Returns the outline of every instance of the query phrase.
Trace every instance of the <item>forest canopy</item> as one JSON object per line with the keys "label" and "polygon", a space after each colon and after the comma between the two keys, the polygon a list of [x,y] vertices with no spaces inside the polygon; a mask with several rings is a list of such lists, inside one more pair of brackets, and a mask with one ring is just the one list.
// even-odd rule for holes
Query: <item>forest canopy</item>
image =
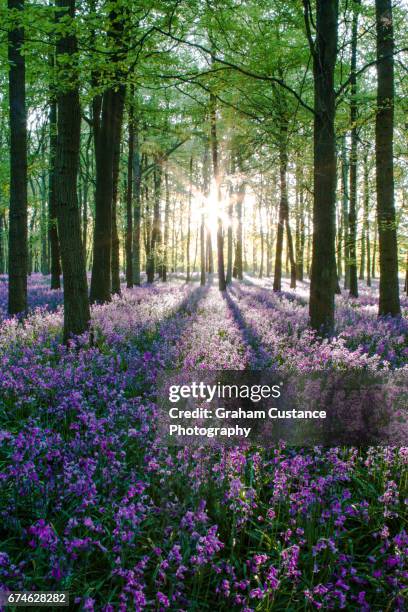
{"label": "forest canopy", "polygon": [[27,272],[51,273],[51,287],[58,288],[64,274],[65,336],[85,330],[89,320],[88,271],[90,275],[90,303],[104,303],[121,290],[120,274],[125,273],[127,286],[139,285],[144,272],[148,283],[172,273],[183,273],[189,282],[197,271],[203,284],[207,273],[217,272],[220,290],[247,272],[273,278],[274,291],[280,291],[282,274],[289,273],[292,286],[310,275],[310,316],[312,328],[327,336],[334,328],[334,294],[344,288],[357,298],[359,279],[371,285],[371,279],[380,276],[379,315],[399,315],[399,277],[406,269],[407,253],[407,3],[403,1],[333,0],[329,2],[305,0],[130,2],[126,0],[38,2],[11,0],[1,3],[1,128],[0,273],[10,273],[9,312],[14,314],[27,311]]}

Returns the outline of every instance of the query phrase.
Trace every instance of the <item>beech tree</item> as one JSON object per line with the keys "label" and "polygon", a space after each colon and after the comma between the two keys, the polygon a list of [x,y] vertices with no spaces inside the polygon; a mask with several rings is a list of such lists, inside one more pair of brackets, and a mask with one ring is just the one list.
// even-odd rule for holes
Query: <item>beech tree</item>
{"label": "beech tree", "polygon": [[[67,30],[58,38],[56,46],[56,61],[60,85],[57,98],[57,136],[55,162],[55,194],[62,267],[64,282],[64,340],[67,341],[71,336],[83,333],[88,327],[90,316],[84,253],[82,246],[77,189],[81,119],[78,76],[76,64],[77,42],[75,34]],[[72,21],[75,16],[75,0],[56,0],[57,16],[59,22],[68,15]]]}
{"label": "beech tree", "polygon": [[380,284],[379,309],[379,315],[400,315],[396,221],[394,199],[394,172],[393,149],[394,114],[394,46],[392,5],[391,0],[376,0],[377,61],[378,85],[377,90],[376,139],[376,175],[377,197],[377,218],[379,242]]}
{"label": "beech tree", "polygon": [[313,41],[311,30],[312,16],[310,3],[305,0],[305,21],[313,62],[314,86],[314,193],[313,216],[313,249],[311,269],[310,299],[309,310],[312,328],[325,335],[332,333],[334,322],[334,299],[336,280],[335,241],[336,168],[335,115],[335,103],[334,74],[337,51],[338,17],[338,0],[327,2],[323,0],[316,0],[316,35]]}
{"label": "beech tree", "polygon": [[24,0],[8,0],[8,9],[13,12],[11,17],[13,21],[8,36],[9,88],[10,159],[10,194],[9,217],[9,286],[8,311],[10,315],[24,313],[27,309],[27,271],[28,267],[27,226],[27,118],[25,84],[25,59],[21,49],[24,43],[24,28],[20,22],[24,8]]}

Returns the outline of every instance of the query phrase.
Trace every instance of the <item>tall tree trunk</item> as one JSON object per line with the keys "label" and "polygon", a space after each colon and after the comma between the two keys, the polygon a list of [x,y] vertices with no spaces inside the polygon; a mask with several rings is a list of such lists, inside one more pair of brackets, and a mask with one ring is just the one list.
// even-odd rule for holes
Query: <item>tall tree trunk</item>
{"label": "tall tree trunk", "polygon": [[2,275],[6,273],[5,249],[4,240],[4,213],[0,211],[0,275]]}
{"label": "tall tree trunk", "polygon": [[296,219],[296,239],[295,243],[296,255],[296,277],[299,281],[303,281],[304,269],[304,258],[305,236],[305,218],[304,199],[303,176],[303,169],[298,161],[297,165],[296,178],[297,203],[298,205]]}
{"label": "tall tree trunk", "polygon": [[[112,213],[114,193],[114,166],[118,140],[120,136],[125,96],[125,85],[120,85],[116,87],[110,86],[102,95],[102,105],[98,99],[94,99],[95,113],[93,118],[95,139],[96,182],[95,199],[95,216],[93,250],[93,260],[91,284],[91,302],[108,302],[111,297],[111,269],[112,247]],[[123,15],[119,16],[116,10],[116,0],[109,15],[109,35],[114,41],[114,46],[123,45]],[[114,64],[118,62],[119,58],[115,53],[111,60]],[[101,116],[97,115],[101,105]]]}
{"label": "tall tree trunk", "polygon": [[190,253],[191,233],[191,217],[192,195],[193,169],[193,158],[191,155],[190,159],[189,170],[189,181],[188,204],[187,229],[186,254],[186,280],[188,283],[191,279]]}
{"label": "tall tree trunk", "polygon": [[165,283],[167,281],[168,265],[169,257],[168,253],[169,245],[169,235],[170,213],[170,196],[169,177],[167,167],[164,174],[165,190],[165,199],[164,222],[163,251],[163,258],[162,279]]}
{"label": "tall tree trunk", "polygon": [[358,138],[357,127],[357,78],[356,74],[358,21],[360,8],[360,0],[354,0],[353,7],[352,33],[351,50],[351,63],[350,86],[351,93],[350,112],[351,134],[350,169],[350,193],[349,226],[349,279],[350,287],[349,294],[353,297],[358,297],[357,264],[356,239],[357,235],[357,171],[358,151],[357,142]]}
{"label": "tall tree trunk", "polygon": [[172,213],[172,261],[171,272],[174,273],[176,272],[176,243],[177,239],[175,225],[175,216],[176,201],[175,198],[173,202]]}
{"label": "tall tree trunk", "polygon": [[[349,289],[350,285],[349,260],[349,190],[348,186],[349,168],[346,146],[345,137],[343,137],[342,144],[342,153],[341,151],[342,162],[341,166],[342,170],[342,216],[343,238],[342,242],[344,250],[344,289]],[[341,257],[341,253],[339,253],[339,257]]]}
{"label": "tall tree trunk", "polygon": [[138,123],[136,123],[134,130],[134,142],[133,165],[133,193],[134,195],[133,208],[133,281],[134,285],[139,286],[141,281],[140,275],[141,271],[141,189],[142,167],[140,154],[139,133]]}
{"label": "tall tree trunk", "polygon": [[297,277],[295,256],[294,255],[294,251],[292,235],[289,221],[289,217],[287,213],[286,222],[286,230],[287,236],[288,252],[290,264],[290,288],[296,288],[296,283]]}
{"label": "tall tree trunk", "polygon": [[[25,82],[25,58],[21,51],[24,41],[24,30],[22,25],[17,24],[8,34],[9,90],[10,159],[10,196],[9,219],[9,282],[8,311],[10,315],[27,312],[27,279],[28,257],[27,201],[27,120]],[[24,9],[24,0],[8,0],[8,9],[17,11],[21,15]]]}
{"label": "tall tree trunk", "polygon": [[88,243],[88,212],[89,194],[91,182],[90,178],[92,175],[91,158],[90,160],[93,133],[90,131],[87,138],[85,147],[84,164],[82,169],[83,201],[82,211],[80,215],[82,218],[82,241],[84,253],[85,264],[87,263]]}
{"label": "tall tree trunk", "polygon": [[253,206],[252,217],[252,268],[253,274],[257,274],[257,246],[256,235],[257,231],[256,214],[256,210],[255,206]]}
{"label": "tall tree trunk", "polygon": [[225,291],[226,287],[226,283],[224,261],[224,231],[220,208],[221,206],[221,181],[219,165],[218,144],[216,118],[216,104],[214,95],[210,93],[210,117],[211,139],[212,157],[217,203],[217,261],[218,283],[220,291]]}
{"label": "tall tree trunk", "polygon": [[206,265],[205,248],[205,217],[203,212],[201,216],[200,231],[200,286],[204,286],[206,282],[206,268],[205,263]]}
{"label": "tall tree trunk", "polygon": [[[236,196],[236,205],[237,227],[234,268],[234,276],[239,280],[243,280],[243,223],[242,219],[243,207],[243,203],[245,195],[245,183],[242,179],[239,185]],[[240,166],[240,172],[242,169]]]}
{"label": "tall tree trunk", "polygon": [[[64,342],[73,334],[81,334],[87,329],[90,317],[87,282],[83,249],[82,244],[77,192],[77,183],[79,160],[81,113],[79,97],[78,79],[76,67],[77,42],[74,34],[65,34],[57,41],[57,66],[61,68],[64,79],[64,91],[58,95],[56,166],[55,194],[64,284]],[[69,16],[73,21],[75,13],[75,0],[57,0],[56,5],[61,10],[58,14],[58,20],[66,15],[65,8],[67,6]],[[67,73],[67,58],[70,58],[70,65]]]}
{"label": "tall tree trunk", "polygon": [[[229,187],[228,217],[227,240],[227,260],[226,283],[227,285],[231,284],[232,280],[233,264],[233,226],[234,191],[232,183]],[[232,157],[231,164],[231,174],[235,174],[234,160]]]}
{"label": "tall tree trunk", "polygon": [[119,169],[120,159],[121,137],[123,118],[125,94],[125,88],[122,86],[122,97],[117,109],[117,115],[115,119],[114,151],[112,171],[113,175],[112,182],[112,241],[111,264],[111,290],[112,294],[120,294],[120,244],[117,223],[117,209],[118,191]]}
{"label": "tall tree trunk", "polygon": [[285,222],[288,215],[287,171],[287,165],[288,161],[287,152],[287,140],[288,126],[286,121],[282,117],[281,122],[279,148],[279,164],[280,186],[280,194],[279,211],[275,260],[274,278],[273,287],[273,291],[281,291],[282,269],[282,263],[283,241]]}
{"label": "tall tree trunk", "polygon": [[48,246],[48,219],[47,210],[48,206],[47,197],[46,173],[44,169],[41,175],[40,183],[41,201],[41,220],[40,229],[41,251],[41,272],[44,276],[50,274]]}
{"label": "tall tree trunk", "polygon": [[262,200],[260,200],[259,203],[258,207],[259,215],[260,229],[261,251],[260,267],[258,276],[261,280],[263,278],[264,266],[264,230],[262,220],[261,207],[262,209]]}
{"label": "tall tree trunk", "polygon": [[367,286],[371,286],[371,260],[370,237],[369,209],[370,194],[369,177],[368,157],[367,152],[364,157],[364,226],[364,233],[366,244],[366,282]]}
{"label": "tall tree trunk", "polygon": [[133,176],[134,154],[134,122],[133,99],[133,91],[132,89],[129,104],[128,131],[128,149],[127,172],[126,199],[126,239],[125,243],[126,247],[126,279],[127,287],[129,288],[133,287],[133,254],[132,249],[133,227],[133,212],[132,208],[133,198]]}
{"label": "tall tree trunk", "polygon": [[233,249],[233,230],[232,226],[233,206],[232,194],[230,194],[230,198],[228,212],[228,219],[227,242],[227,264],[226,281],[226,285],[231,284],[232,280],[232,271]]}
{"label": "tall tree trunk", "polygon": [[27,272],[30,277],[32,273],[34,265],[34,247],[33,243],[34,233],[34,228],[36,220],[37,212],[36,208],[31,215],[31,220],[28,227],[28,261]]}
{"label": "tall tree trunk", "polygon": [[316,37],[313,47],[314,97],[314,174],[313,243],[309,311],[312,328],[322,335],[331,335],[334,327],[334,297],[336,284],[335,235],[336,228],[335,219],[336,185],[335,108],[334,73],[337,51],[338,15],[338,0],[316,0]]}
{"label": "tall tree trunk", "polygon": [[363,224],[361,229],[360,240],[361,247],[360,254],[360,263],[359,276],[359,280],[364,280],[366,264],[366,225],[363,219]]}
{"label": "tall tree trunk", "polygon": [[388,315],[395,316],[400,314],[399,288],[398,281],[398,263],[396,221],[394,201],[393,137],[394,117],[394,61],[393,57],[394,47],[392,0],[376,0],[377,58],[377,72],[378,76],[377,95],[376,136],[376,167],[377,211],[379,242],[380,282],[379,287],[379,315]]}
{"label": "tall tree trunk", "polygon": [[112,211],[113,177],[114,139],[114,119],[116,100],[115,91],[109,90],[103,95],[102,108],[102,115],[95,146],[96,183],[95,196],[95,218],[93,242],[93,260],[90,297],[92,303],[97,302],[102,303],[110,300],[111,290],[111,254],[112,232]]}
{"label": "tall tree trunk", "polygon": [[206,243],[206,250],[207,270],[208,274],[213,274],[214,270],[213,256],[212,241],[211,232],[208,228],[207,230]]}
{"label": "tall tree trunk", "polygon": [[196,270],[197,256],[198,252],[199,234],[199,228],[197,225],[195,240],[194,260],[193,261],[192,274],[194,275]]}
{"label": "tall tree trunk", "polygon": [[[183,221],[183,212],[184,211],[180,210],[180,221],[179,219],[180,227],[180,246],[181,244],[180,251],[180,269],[183,274],[184,272],[184,242]],[[177,258],[178,252],[176,255],[176,260],[178,260],[178,256]]]}
{"label": "tall tree trunk", "polygon": [[159,267],[159,248],[161,241],[160,216],[160,196],[161,186],[162,168],[161,161],[156,157],[153,175],[154,188],[153,189],[154,204],[153,209],[153,222],[151,236],[150,249],[147,258],[146,266],[147,278],[148,283],[152,283],[154,280],[155,272]]}
{"label": "tall tree trunk", "polygon": [[371,275],[372,279],[375,279],[376,271],[376,267],[377,247],[377,234],[378,236],[377,220],[375,220],[374,225],[374,240],[373,247],[372,262]]}

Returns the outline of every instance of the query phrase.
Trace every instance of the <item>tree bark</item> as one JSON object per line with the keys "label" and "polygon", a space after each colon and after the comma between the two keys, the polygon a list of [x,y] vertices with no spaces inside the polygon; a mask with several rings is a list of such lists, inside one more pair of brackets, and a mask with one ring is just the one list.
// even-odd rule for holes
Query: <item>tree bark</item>
{"label": "tree bark", "polygon": [[370,193],[369,180],[369,176],[368,157],[367,152],[364,157],[364,218],[363,222],[364,228],[363,241],[365,238],[366,246],[366,282],[367,286],[371,286],[371,259],[370,236],[369,209]]}
{"label": "tree bark", "polygon": [[165,191],[165,198],[164,221],[163,250],[163,258],[162,279],[165,283],[167,280],[168,268],[169,256],[168,252],[169,248],[170,219],[170,194],[169,177],[167,167],[166,167],[164,175]]}
{"label": "tree bark", "polygon": [[200,231],[200,285],[204,287],[206,282],[205,251],[205,219],[204,212],[201,216]]}
{"label": "tree bark", "polygon": [[4,213],[0,211],[0,274],[2,275],[6,273],[5,249],[4,240]]}
{"label": "tree bark", "polygon": [[288,216],[288,204],[287,181],[287,166],[288,162],[287,149],[287,140],[288,126],[286,121],[282,117],[281,122],[279,148],[279,164],[280,186],[280,197],[276,247],[273,291],[277,292],[281,291],[282,269],[282,262],[283,242],[285,223]]}
{"label": "tree bark", "polygon": [[133,243],[133,281],[134,285],[139,286],[141,281],[140,275],[141,271],[141,264],[140,260],[141,256],[141,246],[140,242],[141,236],[141,187],[142,167],[140,155],[139,134],[138,122],[136,123],[134,129],[134,142],[133,165],[133,195],[134,199],[133,204],[133,235],[132,239]]}
{"label": "tree bark", "polygon": [[286,218],[285,224],[286,222],[286,230],[288,249],[288,253],[290,264],[290,288],[296,288],[297,273],[296,268],[296,263],[294,253],[292,234],[289,221],[289,217],[288,212]]}
{"label": "tree bark", "polygon": [[371,275],[372,279],[376,279],[376,267],[377,247],[377,240],[378,234],[377,221],[375,221],[374,226],[374,238],[373,247],[372,262]]}
{"label": "tree bark", "polygon": [[379,245],[380,281],[379,288],[379,315],[387,315],[396,316],[400,314],[396,221],[394,199],[393,139],[394,117],[394,65],[393,54],[394,48],[392,0],[376,0],[377,62],[377,73],[378,77],[377,92],[376,137],[376,166],[377,210]]}
{"label": "tree bark", "polygon": [[314,174],[313,243],[309,311],[311,327],[323,336],[331,336],[334,326],[334,299],[336,280],[335,237],[336,168],[335,141],[335,106],[334,73],[337,51],[338,15],[338,0],[316,0],[316,39],[313,46],[314,102]]}
{"label": "tree bark", "polygon": [[350,86],[351,93],[350,110],[351,136],[350,167],[350,197],[349,220],[349,282],[350,286],[349,291],[350,296],[354,297],[358,297],[357,265],[356,239],[357,235],[357,170],[358,152],[357,141],[358,137],[357,128],[357,78],[356,74],[357,56],[357,45],[358,23],[360,4],[360,0],[354,0],[353,7],[352,33],[351,50],[351,63]]}
{"label": "tree bark", "polygon": [[87,263],[88,241],[88,210],[89,212],[88,204],[90,187],[92,172],[90,156],[90,152],[92,141],[92,132],[89,132],[85,148],[84,170],[82,174],[83,190],[82,224],[82,240],[85,264]]}
{"label": "tree bark", "polygon": [[305,236],[305,219],[304,198],[303,175],[303,170],[301,167],[297,167],[296,180],[296,184],[298,200],[298,205],[296,221],[297,221],[296,232],[296,242],[295,246],[296,252],[296,277],[299,281],[303,281],[304,271],[304,258]]}
{"label": "tree bark", "polygon": [[[237,190],[236,199],[237,230],[235,251],[234,270],[234,276],[239,280],[243,280],[243,226],[242,222],[243,204],[245,193],[245,183],[242,179]],[[241,166],[239,171],[242,171]]]}
{"label": "tree bark", "polygon": [[[17,24],[8,34],[9,88],[10,159],[10,195],[9,218],[9,279],[8,312],[12,315],[27,312],[27,278],[28,256],[27,197],[27,120],[25,82],[25,58],[21,51],[24,41],[24,27]],[[17,11],[21,14],[24,9],[24,0],[8,0],[8,9]]]}
{"label": "tree bark", "polygon": [[117,209],[118,191],[119,169],[120,159],[121,137],[123,118],[125,94],[125,88],[122,86],[122,94],[120,102],[117,109],[117,115],[115,121],[114,151],[112,171],[113,175],[112,182],[112,242],[111,265],[111,281],[112,285],[111,290],[112,294],[120,294],[120,244],[117,223]]}
{"label": "tree bark", "polygon": [[262,220],[262,216],[261,212],[262,206],[262,201],[260,198],[258,206],[259,217],[260,231],[261,252],[260,265],[259,271],[258,278],[261,279],[263,278],[264,266],[264,230]]}
{"label": "tree bark", "polygon": [[154,199],[153,210],[153,220],[150,244],[150,248],[147,257],[146,267],[147,277],[147,282],[151,284],[154,280],[155,272],[159,266],[159,254],[158,250],[161,240],[160,215],[160,193],[161,189],[162,167],[160,159],[156,157],[153,175],[153,195]]}
{"label": "tree bark", "polygon": [[[66,342],[71,336],[83,333],[88,327],[90,316],[84,254],[82,245],[77,190],[77,183],[79,160],[81,113],[79,97],[78,79],[76,73],[75,56],[77,52],[77,42],[74,34],[65,34],[57,41],[57,65],[64,80],[63,89],[58,95],[56,165],[56,173],[55,192],[59,235],[64,283],[64,341]],[[68,14],[72,20],[75,14],[75,0],[57,0],[56,5],[59,9],[58,20],[66,14],[64,8],[68,7]],[[71,62],[67,69],[67,57]]]}
{"label": "tree bark", "polygon": [[[232,225],[233,223],[234,193],[234,189],[232,184],[230,184],[229,189],[228,216],[227,241],[227,260],[226,283],[227,285],[231,284],[232,280],[233,264],[233,229]],[[231,174],[235,174],[234,160],[232,157],[231,164]]]}
{"label": "tree bark", "polygon": [[216,104],[214,95],[210,93],[210,117],[211,139],[212,156],[214,177],[217,202],[217,212],[218,216],[217,221],[217,267],[219,291],[226,291],[226,283],[224,261],[224,231],[220,208],[221,206],[221,191],[218,146],[217,134],[216,115]]}
{"label": "tree bark", "polygon": [[50,273],[48,252],[48,237],[47,206],[47,196],[45,184],[46,179],[44,174],[42,174],[41,181],[41,220],[40,229],[41,251],[41,272],[43,275],[47,275]]}
{"label": "tree bark", "polygon": [[133,175],[134,153],[134,122],[133,99],[133,89],[131,92],[131,98],[129,102],[128,131],[128,149],[127,172],[126,197],[126,238],[125,242],[126,256],[126,279],[127,287],[129,288],[133,287],[133,255],[132,248],[133,226],[133,212],[132,208],[133,198]]}
{"label": "tree bark", "polygon": [[[93,250],[93,260],[91,284],[91,303],[99,303],[108,302],[111,297],[112,222],[114,191],[114,174],[115,156],[117,152],[117,143],[120,136],[125,96],[125,86],[121,84],[117,87],[110,86],[102,95],[102,105],[98,99],[94,99],[95,114],[93,118],[95,139],[96,182],[95,199],[95,216]],[[109,16],[109,30],[108,34],[113,40],[114,48],[122,44],[123,30],[123,19],[119,17],[116,11],[116,0]],[[120,57],[114,53],[111,62],[116,63]],[[101,115],[97,114],[101,105]]]}
{"label": "tree bark", "polygon": [[192,196],[193,167],[193,158],[191,155],[189,166],[189,181],[188,204],[187,231],[186,250],[186,282],[189,282],[191,279],[190,252],[191,234],[191,218]]}

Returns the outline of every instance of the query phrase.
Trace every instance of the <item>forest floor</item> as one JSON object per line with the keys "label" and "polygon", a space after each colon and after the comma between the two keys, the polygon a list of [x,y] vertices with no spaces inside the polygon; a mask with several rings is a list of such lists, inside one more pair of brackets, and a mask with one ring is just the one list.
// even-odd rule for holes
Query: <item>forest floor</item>
{"label": "forest floor", "polygon": [[61,345],[62,291],[51,292],[42,276],[32,275],[28,297],[32,311],[23,325],[6,318],[6,279],[0,277],[0,433],[0,584],[18,590],[69,590],[76,609],[95,610],[290,610],[316,609],[403,610],[407,585],[408,537],[406,527],[408,449],[395,447],[355,448],[288,448],[283,443],[271,449],[168,448],[157,436],[156,378],[164,369],[261,369],[283,365],[302,372],[340,368],[393,369],[408,368],[408,297],[402,298],[403,318],[377,318],[378,290],[360,287],[360,298],[336,297],[336,332],[334,340],[316,343],[308,326],[307,281],[290,291],[286,280],[281,294],[273,293],[270,280],[247,277],[243,283],[233,283],[224,296],[218,292],[216,280],[204,287],[174,277],[170,283],[125,290],[109,304],[92,308],[93,347],[84,335],[73,350]]}

